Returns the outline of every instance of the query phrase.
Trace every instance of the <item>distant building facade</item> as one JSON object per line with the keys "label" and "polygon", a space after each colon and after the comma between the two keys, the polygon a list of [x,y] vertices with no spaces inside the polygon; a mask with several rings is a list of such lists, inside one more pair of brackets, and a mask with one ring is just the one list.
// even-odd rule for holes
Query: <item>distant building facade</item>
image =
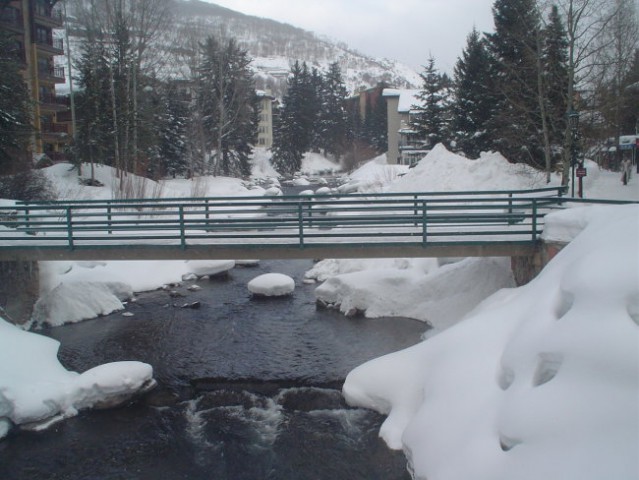
{"label": "distant building facade", "polygon": [[420,134],[411,127],[413,116],[418,114],[418,110],[413,107],[421,102],[418,97],[420,90],[403,90],[386,88],[383,92],[383,96],[387,103],[388,129],[388,149],[387,160],[389,164],[398,164],[409,165],[418,161],[430,151]]}
{"label": "distant building facade", "polygon": [[269,149],[273,146],[273,111],[275,99],[268,90],[264,91],[257,90],[257,94],[259,99],[260,110],[259,113],[258,128],[257,147]]}
{"label": "distant building facade", "polygon": [[72,136],[69,98],[56,95],[55,86],[66,82],[64,68],[55,66],[54,57],[65,54],[62,38],[55,38],[52,31],[63,28],[62,12],[54,8],[58,0],[12,0],[0,7],[0,28],[12,34],[14,39],[14,52],[20,64],[33,104],[32,114],[35,133],[31,143],[31,148],[35,158],[45,154],[53,161],[66,160],[64,151]]}

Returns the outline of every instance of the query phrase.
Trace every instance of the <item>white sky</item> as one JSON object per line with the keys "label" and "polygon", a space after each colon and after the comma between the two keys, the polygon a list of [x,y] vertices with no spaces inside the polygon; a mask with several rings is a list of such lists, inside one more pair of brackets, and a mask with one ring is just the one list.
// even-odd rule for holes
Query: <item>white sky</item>
{"label": "white sky", "polygon": [[278,20],[344,42],[352,48],[370,56],[399,60],[421,72],[430,54],[434,56],[437,69],[451,73],[457,58],[461,53],[466,43],[466,37],[475,25],[480,32],[493,31],[492,8],[494,0],[205,0],[242,13]]}

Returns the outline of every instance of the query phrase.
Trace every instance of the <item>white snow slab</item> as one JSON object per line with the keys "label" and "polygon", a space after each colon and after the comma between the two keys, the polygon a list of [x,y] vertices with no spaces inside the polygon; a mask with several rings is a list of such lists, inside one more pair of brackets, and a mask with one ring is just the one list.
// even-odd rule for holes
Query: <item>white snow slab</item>
{"label": "white snow slab", "polygon": [[199,276],[212,275],[216,275],[230,270],[235,267],[235,260],[191,260],[187,262],[187,267],[190,272]]}
{"label": "white snow slab", "polygon": [[[483,302],[461,322],[409,349],[368,362],[349,373],[343,389],[347,402],[389,414],[379,433],[390,447],[404,449],[416,477],[432,480],[553,480],[574,479],[587,480],[639,478],[639,410],[636,405],[639,385],[639,205],[594,209],[581,233],[553,259],[533,282],[516,289],[504,289]],[[575,211],[575,215],[585,218],[583,212]]]}
{"label": "white snow slab", "polygon": [[106,315],[124,308],[122,301],[133,296],[133,291],[129,285],[121,282],[85,282],[73,281],[60,284],[40,297],[34,307],[32,318],[38,324],[46,323],[55,326],[72,323],[102,315]]}
{"label": "white snow slab", "polygon": [[0,318],[0,438],[7,433],[11,424],[24,425],[37,429],[51,425],[53,420],[75,415],[78,410],[93,407],[105,407],[114,406],[155,385],[152,366],[139,362],[117,362],[101,365],[81,374],[68,371],[57,361],[58,341],[43,336],[24,331]]}
{"label": "white snow slab", "polygon": [[295,288],[295,283],[292,277],[278,273],[268,273],[259,276],[251,280],[247,285],[250,292],[257,295],[268,296],[281,296],[291,294]]}

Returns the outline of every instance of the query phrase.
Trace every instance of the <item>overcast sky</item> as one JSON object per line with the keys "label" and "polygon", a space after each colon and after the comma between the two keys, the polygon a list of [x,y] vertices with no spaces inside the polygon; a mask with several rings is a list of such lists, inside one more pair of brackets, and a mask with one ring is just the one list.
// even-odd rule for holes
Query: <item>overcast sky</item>
{"label": "overcast sky", "polygon": [[451,73],[457,58],[466,44],[466,38],[474,24],[480,32],[493,31],[492,10],[493,0],[205,0],[244,13],[274,19],[342,41],[362,53],[376,57],[385,57],[398,60],[421,72],[430,54],[435,57],[437,69]]}

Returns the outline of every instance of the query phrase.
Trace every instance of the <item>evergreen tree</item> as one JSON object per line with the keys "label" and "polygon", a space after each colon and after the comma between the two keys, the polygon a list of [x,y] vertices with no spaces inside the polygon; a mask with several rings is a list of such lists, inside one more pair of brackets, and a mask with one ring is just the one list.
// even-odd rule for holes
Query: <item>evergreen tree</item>
{"label": "evergreen tree", "polygon": [[347,141],[351,136],[349,119],[345,107],[345,103],[347,92],[338,62],[335,62],[330,65],[322,83],[321,96],[322,101],[318,124],[318,133],[320,140],[320,146],[326,153],[334,156],[338,161],[347,148]]}
{"label": "evergreen tree", "polygon": [[202,58],[200,63],[197,95],[199,108],[203,116],[203,127],[205,135],[207,152],[213,152],[214,162],[212,168],[213,174],[248,176],[250,172],[249,157],[257,137],[257,108],[258,102],[255,90],[252,73],[249,68],[250,62],[247,52],[239,47],[235,40],[231,39],[223,43],[209,36],[201,47]]}
{"label": "evergreen tree", "polygon": [[488,35],[490,51],[492,56],[496,87],[495,116],[491,124],[493,140],[497,149],[513,162],[524,162],[540,168],[545,164],[542,145],[539,133],[541,129],[541,115],[539,110],[538,57],[539,14],[535,0],[496,0],[493,7],[495,33]]}
{"label": "evergreen tree", "polygon": [[79,90],[76,94],[76,142],[74,148],[74,162],[78,165],[82,162],[89,162],[92,166],[96,163],[101,164],[114,165],[113,145],[114,141],[113,116],[113,106],[111,99],[110,69],[108,62],[108,54],[102,42],[98,42],[92,31],[87,31],[87,40],[80,45],[81,54],[75,66],[78,73],[77,79]]}
{"label": "evergreen tree", "polygon": [[0,174],[10,174],[29,169],[30,161],[27,151],[28,144],[32,134],[31,117],[31,108],[28,91],[19,70],[19,58],[21,54],[12,38],[0,30]]}
{"label": "evergreen tree", "polygon": [[275,132],[273,150],[273,163],[276,170],[282,174],[292,174],[300,169],[303,155],[311,149],[314,143],[320,143],[315,135],[319,110],[317,99],[319,95],[316,89],[320,82],[316,72],[309,73],[306,63],[300,64],[297,60],[291,70],[291,74],[287,81],[287,91],[283,98],[283,104],[280,110],[278,124]]}
{"label": "evergreen tree", "polygon": [[477,158],[481,152],[490,150],[492,146],[488,130],[489,123],[494,113],[493,107],[494,99],[491,88],[492,82],[490,62],[490,58],[484,41],[477,30],[473,29],[467,40],[467,45],[455,66],[454,73],[454,101],[452,110],[452,137],[455,141],[457,148],[470,158]]}
{"label": "evergreen tree", "polygon": [[543,40],[542,63],[545,99],[547,104],[546,111],[550,140],[555,156],[553,164],[561,162],[560,148],[564,141],[563,137],[566,130],[567,113],[567,98],[566,85],[568,84],[567,51],[568,46],[565,29],[557,6],[553,4],[549,16],[549,21],[543,32]]}
{"label": "evergreen tree", "polygon": [[426,146],[432,147],[438,143],[447,141],[447,115],[445,97],[444,85],[442,77],[435,67],[435,60],[431,55],[424,70],[420,75],[423,81],[422,88],[418,96],[421,104],[412,106],[417,112],[412,126],[425,141]]}

